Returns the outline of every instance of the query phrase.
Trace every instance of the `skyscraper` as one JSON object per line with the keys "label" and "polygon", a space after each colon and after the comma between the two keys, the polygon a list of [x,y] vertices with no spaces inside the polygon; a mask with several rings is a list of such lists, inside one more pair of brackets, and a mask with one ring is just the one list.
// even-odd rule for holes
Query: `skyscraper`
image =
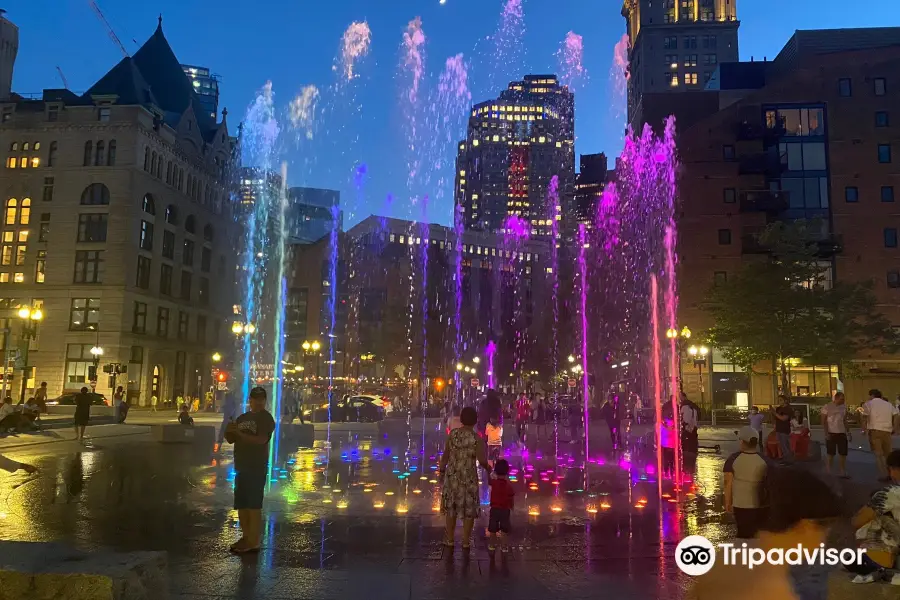
{"label": "skyscraper", "polygon": [[630,71],[628,94],[628,118],[633,126],[641,126],[643,112],[642,99],[648,94],[697,91],[703,89],[719,63],[738,61],[738,39],[737,0],[625,0],[622,10],[631,44],[629,55]]}
{"label": "skyscraper", "polygon": [[[574,187],[574,95],[552,75],[526,75],[523,81],[512,82],[497,98],[474,105],[470,115],[466,140],[459,143],[455,195],[455,203],[461,212],[465,229],[502,233],[504,219],[514,214],[531,223],[531,235],[549,235],[553,218],[557,217],[572,196]],[[546,198],[548,186],[553,175],[559,176],[560,201],[555,208],[547,206]]]}
{"label": "skyscraper", "polygon": [[202,108],[206,110],[214,120],[218,113],[219,85],[219,76],[211,73],[209,68],[190,65],[182,65],[183,70],[190,80],[195,92],[199,97],[199,102]]}
{"label": "skyscraper", "polygon": [[10,96],[14,65],[16,59],[18,48],[18,27],[4,16],[5,10],[0,9],[0,100],[5,100]]}
{"label": "skyscraper", "polygon": [[599,200],[609,179],[608,160],[604,153],[580,155],[580,171],[576,178],[574,202],[574,220],[576,224],[584,223],[589,229],[592,225],[598,208]]}

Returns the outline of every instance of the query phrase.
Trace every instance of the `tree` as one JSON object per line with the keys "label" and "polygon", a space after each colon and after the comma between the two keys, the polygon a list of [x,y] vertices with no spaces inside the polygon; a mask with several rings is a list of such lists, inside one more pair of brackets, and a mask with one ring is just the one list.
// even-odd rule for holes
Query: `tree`
{"label": "tree", "polygon": [[786,359],[804,359],[814,363],[841,364],[855,357],[864,349],[876,349],[891,353],[896,349],[897,339],[888,322],[877,310],[871,282],[830,282],[831,261],[823,259],[823,251],[834,245],[818,222],[771,223],[758,237],[760,248],[767,250],[765,258],[747,262],[725,282],[716,285],[708,292],[708,309],[714,318],[714,325],[707,333],[709,342],[722,350],[726,358],[750,371],[760,361],[770,361],[774,370],[779,364],[782,390],[788,390]]}

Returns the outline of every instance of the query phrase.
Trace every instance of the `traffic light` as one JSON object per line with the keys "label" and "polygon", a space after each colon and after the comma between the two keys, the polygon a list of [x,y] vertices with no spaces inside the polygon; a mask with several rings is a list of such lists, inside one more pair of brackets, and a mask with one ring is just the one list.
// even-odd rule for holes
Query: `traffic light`
{"label": "traffic light", "polygon": [[439,392],[443,389],[445,385],[445,381],[441,378],[437,378],[434,382],[435,389]]}
{"label": "traffic light", "polygon": [[222,371],[219,371],[216,376],[217,381],[219,382],[223,382],[227,381],[228,377],[226,372]]}

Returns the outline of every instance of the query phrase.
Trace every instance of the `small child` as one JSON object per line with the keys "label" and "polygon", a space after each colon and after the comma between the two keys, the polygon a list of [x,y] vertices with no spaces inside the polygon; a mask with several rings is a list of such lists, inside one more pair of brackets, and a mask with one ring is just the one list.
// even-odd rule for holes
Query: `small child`
{"label": "small child", "polygon": [[762,442],[764,440],[763,435],[763,429],[764,415],[760,413],[759,409],[756,405],[750,408],[749,422],[749,426],[758,433],[757,439]]}
{"label": "small child", "polygon": [[494,469],[496,464],[502,454],[502,439],[503,429],[497,417],[492,417],[486,427],[486,432],[488,452],[488,460]]}
{"label": "small child", "polygon": [[181,407],[178,418],[179,423],[185,426],[193,426],[194,422],[193,417],[188,413],[189,407],[185,402]]}
{"label": "small child", "polygon": [[674,419],[670,414],[663,416],[660,435],[660,447],[662,448],[663,470],[665,474],[673,473],[675,469],[675,439],[676,437]]}
{"label": "small child", "polygon": [[509,465],[507,461],[499,458],[494,466],[489,484],[491,489],[490,498],[490,509],[488,530],[489,534],[489,542],[488,549],[493,552],[496,548],[496,541],[499,537],[502,552],[508,552],[507,537],[510,531],[510,520],[511,512],[514,506],[514,488],[507,478],[509,473]]}

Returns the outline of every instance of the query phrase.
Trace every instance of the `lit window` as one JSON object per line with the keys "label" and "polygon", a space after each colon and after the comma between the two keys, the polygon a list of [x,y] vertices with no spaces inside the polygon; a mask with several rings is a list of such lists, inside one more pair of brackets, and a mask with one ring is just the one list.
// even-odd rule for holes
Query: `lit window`
{"label": "lit window", "polygon": [[0,283],[8,283],[10,280],[10,274],[8,273],[0,273]]}
{"label": "lit window", "polygon": [[32,157],[31,162],[31,166],[32,168],[36,168],[40,166],[40,158],[38,157]]}
{"label": "lit window", "polygon": [[27,168],[28,164],[28,160],[27,157],[22,156],[20,160],[20,168]]}
{"label": "lit window", "polygon": [[29,230],[20,230],[18,233],[18,239],[17,241],[22,244],[27,243],[29,232]]}
{"label": "lit window", "polygon": [[15,225],[16,221],[18,204],[17,199],[13,198],[8,200],[6,208],[5,225]]}
{"label": "lit window", "polygon": [[13,231],[5,231],[3,234],[3,239],[4,243],[9,243],[13,242],[14,238],[14,234],[15,235]]}
{"label": "lit window", "polygon": [[14,282],[17,283],[23,283],[24,281],[24,273],[20,272],[16,272],[14,275]]}
{"label": "lit window", "polygon": [[480,143],[478,139],[474,139],[473,142],[473,146],[476,146],[476,148],[479,144]]}
{"label": "lit window", "polygon": [[17,160],[16,157],[10,157],[7,162],[7,168],[12,168],[12,169],[16,168],[17,164]]}

